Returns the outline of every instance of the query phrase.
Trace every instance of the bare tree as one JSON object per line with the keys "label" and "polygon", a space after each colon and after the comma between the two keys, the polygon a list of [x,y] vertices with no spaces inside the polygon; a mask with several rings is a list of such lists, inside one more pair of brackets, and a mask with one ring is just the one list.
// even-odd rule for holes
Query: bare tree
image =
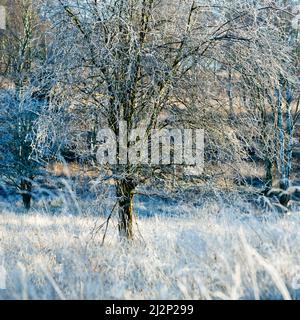
{"label": "bare tree", "polygon": [[[56,137],[63,137],[65,144],[73,146],[77,153],[88,157],[92,146],[97,146],[97,132],[106,126],[118,137],[120,133],[120,123],[126,122],[128,129],[122,139],[128,149],[138,141],[130,138],[132,131],[142,125],[146,127],[145,143],[149,142],[150,131],[172,124],[193,128],[201,126],[208,129],[213,153],[221,150],[227,161],[243,154],[243,143],[251,143],[252,135],[242,136],[236,127],[237,122],[230,123],[230,132],[224,132],[228,126],[222,95],[225,87],[220,74],[222,70],[230,70],[228,93],[230,112],[234,113],[233,81],[243,81],[244,85],[234,87],[236,96],[250,95],[249,114],[257,113],[261,108],[256,103],[271,96],[274,97],[275,85],[282,76],[293,82],[286,68],[290,60],[290,48],[286,46],[286,34],[276,20],[284,10],[263,0],[252,3],[241,1],[199,1],[175,0],[171,2],[153,0],[69,1],[59,0],[58,3],[48,2],[48,16],[53,26],[53,46],[55,53],[55,73],[60,80],[56,88],[49,115],[57,119],[52,123],[65,125]],[[148,166],[128,163],[128,157],[118,140],[116,148],[116,164],[108,167],[114,180],[119,207],[119,229],[121,237],[129,239],[133,237],[132,224],[134,191],[154,171]],[[261,137],[266,141],[268,134],[267,130]],[[258,99],[250,97],[258,91]],[[246,123],[240,123],[239,129]]]}
{"label": "bare tree", "polygon": [[39,18],[31,0],[16,0],[7,2],[7,28],[0,38],[0,74],[2,81],[2,85],[0,89],[0,99],[1,103],[0,118],[1,125],[0,138],[1,143],[0,154],[0,160],[1,180],[14,186],[19,190],[22,196],[24,205],[26,209],[30,208],[32,193],[32,184],[33,180],[38,173],[40,165],[34,157],[32,147],[35,136],[33,129],[34,124],[43,108],[47,103],[49,78],[42,66],[46,64],[47,56],[43,34],[43,25]]}

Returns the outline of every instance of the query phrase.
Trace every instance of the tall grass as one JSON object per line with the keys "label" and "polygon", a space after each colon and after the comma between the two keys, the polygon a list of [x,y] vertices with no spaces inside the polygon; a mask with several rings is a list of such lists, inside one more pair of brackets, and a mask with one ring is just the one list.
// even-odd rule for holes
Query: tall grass
{"label": "tall grass", "polygon": [[199,209],[185,206],[173,208],[178,213],[177,217],[152,217],[136,219],[135,229],[136,239],[130,244],[120,243],[117,237],[116,220],[112,220],[103,246],[103,229],[97,232],[97,228],[106,220],[102,217],[62,216],[53,216],[37,213],[23,215],[7,212],[1,214],[0,235],[0,246],[4,254],[4,265],[8,273],[6,290],[0,290],[0,298],[5,299],[295,299],[300,298],[298,279],[300,280],[300,215],[294,212],[282,218],[272,214],[253,213],[245,212],[237,206],[220,208],[212,205]]}

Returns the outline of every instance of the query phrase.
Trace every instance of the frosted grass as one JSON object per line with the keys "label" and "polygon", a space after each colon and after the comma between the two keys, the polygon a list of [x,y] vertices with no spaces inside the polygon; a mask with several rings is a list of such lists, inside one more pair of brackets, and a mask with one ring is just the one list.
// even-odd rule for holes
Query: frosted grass
{"label": "frosted grass", "polygon": [[103,229],[98,232],[93,231],[106,220],[100,217],[60,216],[50,216],[38,214],[20,215],[7,212],[1,214],[0,235],[0,245],[5,255],[4,264],[7,271],[7,290],[0,290],[0,298],[5,299],[295,299],[300,298],[299,284],[300,276],[300,221],[298,213],[292,213],[280,219],[273,214],[265,215],[243,213],[236,208],[218,209],[213,206],[202,209],[190,208],[191,213],[176,217],[163,217],[141,218],[135,220],[135,241],[130,244],[120,243],[117,237],[116,220],[111,221],[105,242],[102,247]]}

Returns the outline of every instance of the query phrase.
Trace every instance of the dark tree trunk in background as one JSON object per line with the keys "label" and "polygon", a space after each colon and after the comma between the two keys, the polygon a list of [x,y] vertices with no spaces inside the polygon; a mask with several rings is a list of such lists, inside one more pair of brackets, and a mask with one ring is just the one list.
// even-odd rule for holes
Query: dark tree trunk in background
{"label": "dark tree trunk in background", "polygon": [[233,90],[232,78],[232,70],[233,69],[229,68],[228,73],[228,74],[227,93],[229,101],[230,114],[229,115],[230,119],[233,119],[235,115],[234,110]]}
{"label": "dark tree trunk in background", "polygon": [[291,104],[293,99],[292,93],[290,89],[288,84],[287,83],[286,94],[286,128],[287,138],[286,159],[286,174],[285,172],[286,179],[285,184],[286,190],[289,186],[289,182],[291,174],[292,168],[293,152],[294,142],[293,137],[294,139],[294,127],[292,113],[292,108]]}
{"label": "dark tree trunk in background", "polygon": [[122,239],[132,240],[133,236],[133,201],[134,191],[136,186],[131,179],[122,179],[117,182],[116,191],[117,196],[118,200],[119,210],[119,221],[118,226],[119,230],[119,234]]}
{"label": "dark tree trunk in background", "polygon": [[269,191],[272,187],[273,181],[273,164],[271,160],[267,157],[265,159],[265,171],[266,187]]}
{"label": "dark tree trunk in background", "polygon": [[277,132],[278,154],[278,166],[280,181],[280,185],[279,187],[284,190],[286,190],[288,186],[288,179],[286,176],[285,152],[285,136],[283,113],[282,94],[282,90],[281,86],[276,90],[277,104],[277,128],[278,134]]}
{"label": "dark tree trunk in background", "polygon": [[262,125],[262,138],[264,145],[264,161],[265,177],[265,181],[266,191],[272,190],[271,189],[273,185],[273,170],[275,165],[274,164],[273,155],[274,151],[270,145],[269,138],[269,133],[267,128],[268,126],[267,113],[266,106],[263,99],[260,97],[260,102]]}
{"label": "dark tree trunk in background", "polygon": [[23,203],[26,210],[28,210],[31,208],[32,190],[32,184],[30,181],[23,179],[22,178],[21,185],[21,191]]}

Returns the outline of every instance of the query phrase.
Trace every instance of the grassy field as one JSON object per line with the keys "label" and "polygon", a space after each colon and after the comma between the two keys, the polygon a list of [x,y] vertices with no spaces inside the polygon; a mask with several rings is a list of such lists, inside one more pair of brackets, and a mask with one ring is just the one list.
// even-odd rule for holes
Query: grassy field
{"label": "grassy field", "polygon": [[135,220],[135,240],[131,243],[120,243],[117,237],[117,230],[115,218],[110,222],[104,244],[103,240],[104,228],[98,229],[106,219],[102,217],[61,215],[57,216],[34,212],[27,214],[8,212],[2,212],[0,228],[0,245],[2,253],[2,262],[7,272],[6,290],[0,290],[0,299],[293,299],[300,298],[300,215],[296,212],[280,217],[273,213],[250,212],[244,209],[243,204],[232,207],[212,204],[203,208],[174,207],[173,211],[179,215],[170,217],[159,216],[139,218]]}

